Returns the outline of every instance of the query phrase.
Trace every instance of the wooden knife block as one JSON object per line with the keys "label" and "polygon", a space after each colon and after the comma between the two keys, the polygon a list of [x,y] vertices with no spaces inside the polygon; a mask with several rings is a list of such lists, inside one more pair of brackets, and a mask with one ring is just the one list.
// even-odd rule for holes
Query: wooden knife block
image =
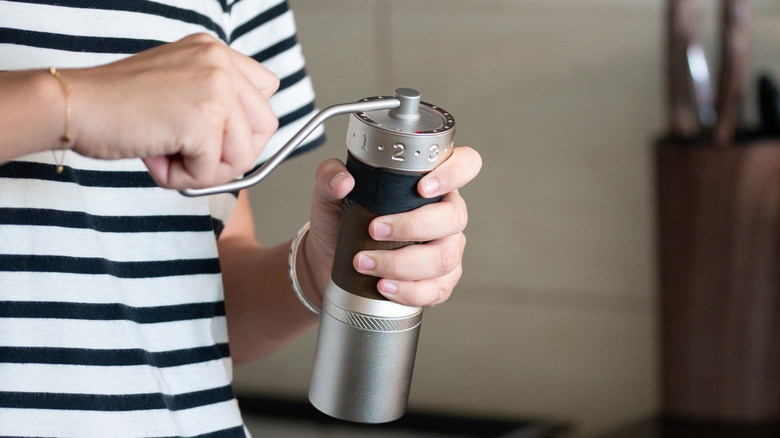
{"label": "wooden knife block", "polygon": [[780,421],[780,140],[757,141],[728,148],[720,148],[706,144],[679,144],[662,140],[656,144],[656,165],[659,239],[661,334],[663,402],[664,413],[674,417],[694,420],[747,423]]}

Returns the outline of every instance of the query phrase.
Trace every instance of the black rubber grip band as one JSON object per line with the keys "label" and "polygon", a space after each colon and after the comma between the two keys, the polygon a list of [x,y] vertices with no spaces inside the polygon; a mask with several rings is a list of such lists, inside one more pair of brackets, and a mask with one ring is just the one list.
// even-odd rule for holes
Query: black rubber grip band
{"label": "black rubber grip band", "polygon": [[382,215],[405,212],[428,204],[438,202],[442,197],[426,198],[421,197],[417,190],[417,185],[423,174],[400,174],[377,168],[372,167],[361,162],[349,154],[347,159],[346,166],[351,175],[355,178],[355,187],[348,198],[375,213]]}

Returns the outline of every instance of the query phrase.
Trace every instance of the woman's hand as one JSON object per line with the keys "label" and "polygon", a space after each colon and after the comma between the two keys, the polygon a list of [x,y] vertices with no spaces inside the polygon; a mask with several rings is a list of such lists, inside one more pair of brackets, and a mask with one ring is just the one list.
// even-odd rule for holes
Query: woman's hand
{"label": "woman's hand", "polygon": [[267,101],[279,86],[278,78],[255,61],[235,51],[217,39],[205,34],[197,34],[173,43],[163,45],[108,65],[85,69],[61,70],[61,74],[71,87],[73,150],[85,156],[102,159],[143,158],[151,175],[160,186],[177,189],[206,187],[228,182],[253,167],[256,159],[277,127],[278,122]]}
{"label": "woman's hand", "polygon": [[[405,213],[377,217],[370,223],[369,232],[373,239],[385,241],[419,241],[427,243],[420,245],[411,245],[392,251],[361,251],[354,257],[353,266],[358,272],[381,278],[378,284],[378,291],[391,300],[405,305],[430,307],[447,300],[462,274],[462,257],[466,241],[463,233],[468,221],[467,206],[457,191],[478,175],[482,164],[480,155],[470,147],[455,148],[452,156],[420,181],[418,191],[422,197],[430,198],[443,195],[441,202],[427,205]],[[328,281],[337,239],[342,199],[354,188],[354,181],[340,161],[334,159],[323,162],[317,169],[311,212],[311,228],[305,248],[306,262],[319,277],[317,282],[321,294]]]}

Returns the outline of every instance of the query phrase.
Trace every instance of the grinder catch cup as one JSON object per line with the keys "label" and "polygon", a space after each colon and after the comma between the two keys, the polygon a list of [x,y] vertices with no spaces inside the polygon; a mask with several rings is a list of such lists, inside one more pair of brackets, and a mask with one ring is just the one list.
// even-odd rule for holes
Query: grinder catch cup
{"label": "grinder catch cup", "polygon": [[422,198],[417,191],[417,182],[452,155],[455,123],[448,111],[421,101],[419,92],[400,87],[393,97],[375,97],[329,107],[319,113],[262,167],[248,177],[217,187],[181,191],[188,196],[198,196],[242,189],[260,182],[323,122],[332,116],[351,113],[346,140],[348,149],[347,168],[355,179],[355,188],[345,199],[331,278],[325,292],[309,394],[310,402],[322,412],[340,419],[365,423],[383,423],[400,418],[406,410],[423,308],[405,306],[387,300],[377,290],[378,278],[357,273],[352,266],[353,257],[361,250],[396,249],[416,242],[375,242],[368,234],[369,223],[378,216],[403,212],[440,200]]}

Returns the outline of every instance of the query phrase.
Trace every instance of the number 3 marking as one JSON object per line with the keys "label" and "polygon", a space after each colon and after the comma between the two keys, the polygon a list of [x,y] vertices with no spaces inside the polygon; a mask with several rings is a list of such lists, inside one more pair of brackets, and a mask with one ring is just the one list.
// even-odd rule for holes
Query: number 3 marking
{"label": "number 3 marking", "polygon": [[428,149],[432,152],[428,155],[428,159],[431,163],[437,160],[439,155],[439,146],[435,144]]}

